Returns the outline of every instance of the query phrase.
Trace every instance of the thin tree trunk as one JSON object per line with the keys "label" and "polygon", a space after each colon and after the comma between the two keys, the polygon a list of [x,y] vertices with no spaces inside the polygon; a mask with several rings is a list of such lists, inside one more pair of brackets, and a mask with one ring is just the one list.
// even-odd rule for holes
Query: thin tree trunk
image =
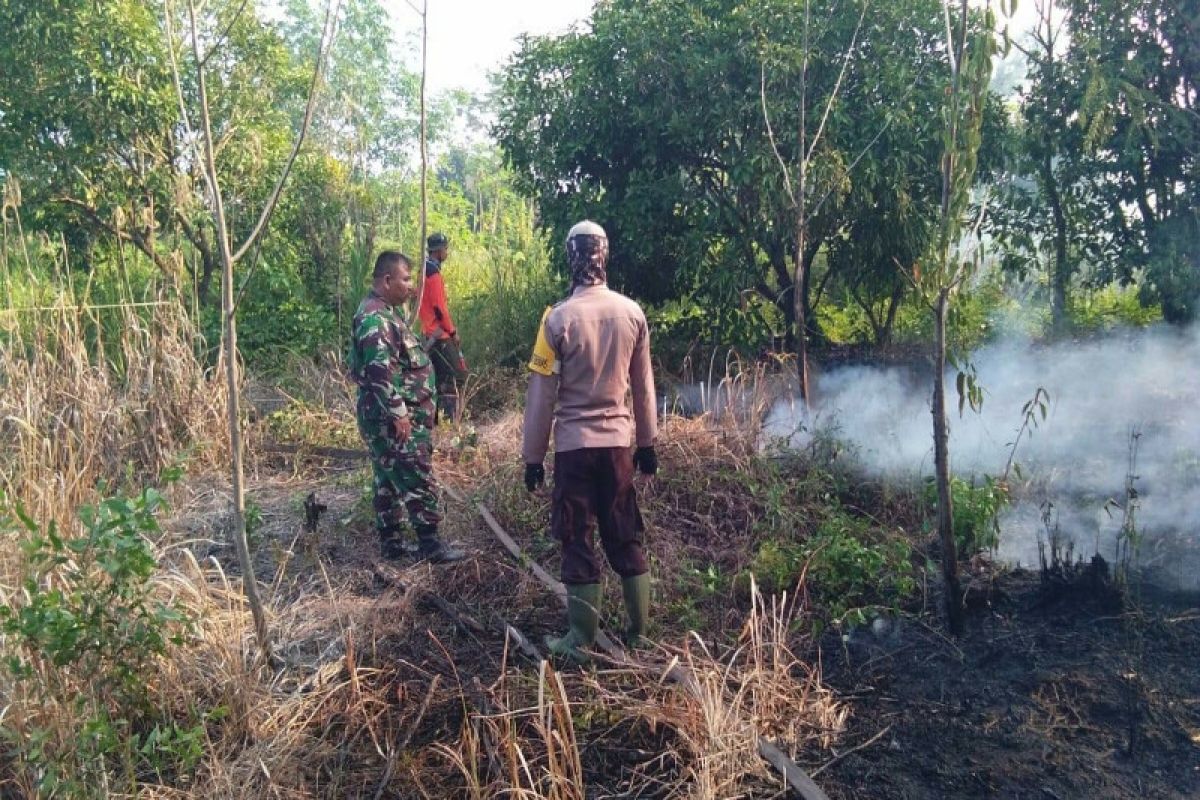
{"label": "thin tree trunk", "polygon": [[[808,355],[808,332],[806,308],[806,291],[808,284],[808,265],[804,256],[807,230],[802,221],[797,227],[797,247],[795,265],[795,279],[793,296],[797,353],[797,375],[801,398],[806,408],[809,404],[810,398]],[[802,198],[804,190],[804,171],[802,166],[800,185]]]}
{"label": "thin tree trunk", "polygon": [[1045,155],[1042,165],[1042,179],[1047,198],[1050,204],[1054,227],[1054,252],[1052,312],[1052,326],[1057,331],[1061,331],[1065,328],[1067,320],[1067,291],[1070,278],[1070,269],[1067,256],[1067,236],[1066,223],[1061,196],[1058,189],[1050,156]]}
{"label": "thin tree trunk", "polygon": [[957,552],[953,531],[953,514],[948,443],[949,428],[945,402],[946,330],[949,299],[954,281],[954,271],[950,269],[951,249],[959,228],[953,216],[952,200],[957,166],[962,66],[965,55],[967,0],[962,0],[960,37],[956,48],[952,34],[948,6],[943,6],[947,31],[947,44],[950,51],[952,78],[949,97],[950,121],[947,143],[942,160],[941,230],[939,239],[938,266],[939,284],[933,306],[935,320],[934,385],[932,408],[937,498],[938,533],[941,545],[947,615],[951,632],[957,636],[963,632],[964,619],[958,573]]}
{"label": "thin tree trunk", "polygon": [[422,25],[422,63],[420,87],[420,123],[419,138],[421,167],[420,182],[420,210],[419,277],[418,300],[412,319],[415,327],[425,289],[425,263],[428,256],[427,247],[427,123],[426,100],[427,65],[428,0],[424,0],[421,13]]}
{"label": "thin tree trunk", "polygon": [[271,647],[264,609],[257,590],[257,584],[247,540],[242,435],[240,424],[240,399],[237,368],[237,334],[234,298],[234,261],[216,168],[205,75],[199,48],[194,3],[188,2],[193,48],[197,66],[200,114],[203,128],[204,157],[222,268],[222,303],[225,370],[228,396],[227,404],[231,463],[231,483],[233,499],[233,538],[239,561],[245,593],[253,615],[259,645],[264,658],[270,659]]}
{"label": "thin tree trunk", "polygon": [[935,311],[935,382],[932,406],[935,452],[935,472],[938,497],[938,530],[942,553],[942,566],[945,583],[946,609],[952,633],[957,636],[963,632],[964,620],[961,589],[958,576],[957,551],[953,528],[953,516],[948,443],[949,429],[945,399],[946,330],[949,290],[942,287],[937,297]]}
{"label": "thin tree trunk", "polygon": [[886,315],[884,326],[877,339],[877,345],[884,346],[890,344],[892,339],[897,312],[904,295],[904,284],[897,281],[893,289]]}

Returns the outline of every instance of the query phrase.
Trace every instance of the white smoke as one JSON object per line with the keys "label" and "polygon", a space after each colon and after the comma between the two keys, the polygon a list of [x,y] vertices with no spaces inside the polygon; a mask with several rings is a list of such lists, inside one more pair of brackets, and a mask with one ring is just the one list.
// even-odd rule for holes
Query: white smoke
{"label": "white smoke", "polygon": [[[1099,339],[1043,345],[1009,342],[984,348],[971,357],[984,393],[983,411],[958,413],[953,374],[948,379],[952,471],[957,475],[1001,475],[1022,422],[1022,408],[1041,387],[1048,392],[1047,417],[1021,439],[1015,455],[1023,476],[1037,488],[1001,518],[1001,558],[1026,565],[1037,564],[1037,537],[1045,538],[1041,504],[1053,503],[1052,520],[1080,555],[1098,552],[1111,560],[1123,513],[1106,501],[1126,502],[1131,436],[1136,433],[1137,527],[1145,538],[1138,559],[1143,566],[1157,568],[1185,588],[1200,587],[1200,325],[1184,331],[1163,326],[1152,329],[1123,331]],[[931,378],[900,368],[845,367],[820,375],[813,390],[816,406],[810,421],[797,414],[793,404],[777,403],[769,418],[767,435],[786,438],[794,447],[806,445],[815,431],[827,431],[850,445],[867,471],[895,479],[932,473]]]}

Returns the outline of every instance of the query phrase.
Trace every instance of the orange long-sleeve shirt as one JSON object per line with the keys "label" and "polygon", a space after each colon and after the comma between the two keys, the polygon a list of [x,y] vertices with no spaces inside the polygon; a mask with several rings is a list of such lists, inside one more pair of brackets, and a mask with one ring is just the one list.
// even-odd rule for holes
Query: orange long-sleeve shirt
{"label": "orange long-sleeve shirt", "polygon": [[424,335],[442,339],[453,336],[457,331],[449,310],[444,280],[440,271],[440,263],[429,259],[426,263],[425,280],[419,311],[419,317]]}

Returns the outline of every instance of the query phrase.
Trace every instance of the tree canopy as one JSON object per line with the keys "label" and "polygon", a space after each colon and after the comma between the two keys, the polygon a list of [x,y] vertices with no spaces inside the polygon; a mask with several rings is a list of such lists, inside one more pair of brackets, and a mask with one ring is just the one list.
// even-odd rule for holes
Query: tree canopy
{"label": "tree canopy", "polygon": [[[925,249],[929,225],[937,210],[942,105],[947,76],[942,7],[936,0],[872,3],[709,0],[612,0],[598,5],[589,31],[525,40],[501,81],[496,135],[523,188],[535,196],[544,221],[561,235],[575,219],[589,215],[607,226],[613,243],[613,273],[620,286],[653,303],[682,295],[704,299],[718,324],[748,290],[775,304],[786,321],[792,320],[792,275],[788,267],[797,229],[782,164],[798,164],[819,126],[824,128],[809,168],[809,229],[804,259],[823,258],[825,280],[834,280],[868,307],[903,290],[896,264],[910,265]],[[998,103],[991,103],[990,125],[1002,124]]]}

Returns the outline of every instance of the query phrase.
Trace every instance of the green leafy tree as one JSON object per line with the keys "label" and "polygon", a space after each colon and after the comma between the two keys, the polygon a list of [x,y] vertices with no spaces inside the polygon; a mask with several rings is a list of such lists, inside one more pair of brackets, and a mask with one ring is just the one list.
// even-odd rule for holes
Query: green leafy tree
{"label": "green leafy tree", "polygon": [[1038,0],[1038,23],[1027,43],[1017,43],[1029,63],[1028,87],[1023,94],[1016,164],[1007,181],[1004,201],[997,208],[995,225],[1006,247],[1005,265],[1022,275],[1044,270],[1051,290],[1052,321],[1057,329],[1066,323],[1070,285],[1077,280],[1093,286],[1142,279],[1142,301],[1160,305],[1168,321],[1193,319],[1200,290],[1197,195],[1197,149],[1200,145],[1200,117],[1196,110],[1198,60],[1194,24],[1200,4],[1143,0]]}
{"label": "green leafy tree", "polygon": [[22,183],[27,223],[44,231],[63,232],[76,255],[86,255],[100,237],[116,237],[139,248],[166,273],[175,269],[156,244],[164,220],[172,214],[176,150],[174,140],[175,102],[159,27],[162,3],[130,0],[0,0],[0,62],[6,66],[0,72],[0,177]]}
{"label": "green leafy tree", "polygon": [[1090,220],[1113,241],[1113,257],[1098,266],[1098,277],[1131,281],[1137,268],[1144,269],[1143,299],[1161,304],[1165,320],[1179,322],[1195,319],[1200,295],[1200,155],[1200,38],[1197,34],[1200,4],[1197,0],[1063,0],[1071,21],[1067,62],[1080,91],[1078,110],[1092,173],[1105,192],[1104,214]]}
{"label": "green leafy tree", "polygon": [[[812,329],[813,267],[823,253],[824,281],[861,257],[845,244],[850,233],[873,240],[875,272],[844,276],[869,305],[898,291],[894,257],[906,255],[885,238],[901,226],[910,232],[912,252],[922,252],[938,202],[939,132],[937,122],[946,58],[940,5],[932,0],[874,4],[865,15],[857,3],[707,0],[701,2],[616,0],[597,6],[589,32],[525,40],[500,83],[497,136],[522,188],[536,198],[543,221],[558,234],[582,215],[595,217],[608,228],[612,242],[613,283],[655,304],[686,296],[701,300],[718,321],[734,315],[748,290],[773,303],[793,334],[798,307]],[[803,247],[787,174],[805,165]],[[888,226],[853,226],[866,209],[891,221]],[[796,253],[802,265],[799,305],[794,298]]]}
{"label": "green leafy tree", "polygon": [[1004,244],[1003,266],[1023,279],[1031,273],[1045,272],[1051,291],[1051,319],[1054,329],[1062,330],[1068,319],[1068,294],[1073,279],[1085,260],[1100,260],[1107,237],[1084,224],[1090,215],[1103,212],[1100,195],[1086,174],[1083,146],[1084,133],[1076,113],[1082,90],[1073,79],[1065,59],[1066,23],[1063,12],[1057,12],[1052,0],[1037,0],[1038,22],[1025,43],[1014,43],[1028,62],[1027,86],[1021,98],[1019,130],[1014,142],[1014,162],[1010,173],[1000,183],[1002,200],[989,223]]}
{"label": "green leafy tree", "polygon": [[[190,269],[202,302],[212,302],[211,282],[220,265],[218,238],[202,199],[202,169],[181,113],[171,75],[167,30],[185,21],[177,4],[126,0],[3,0],[0,4],[0,58],[8,65],[0,78],[0,170],[7,179],[21,180],[28,219],[43,232],[64,234],[76,255],[85,254],[99,241],[112,240],[135,247],[169,276]],[[306,67],[290,55],[280,34],[258,15],[255,3],[225,0],[206,6],[214,38],[206,52],[216,164],[227,200],[231,228],[243,238],[250,233],[288,152],[290,121],[304,110]],[[199,91],[189,72],[180,86],[186,102],[193,103]],[[185,242],[195,259],[182,257]]]}

